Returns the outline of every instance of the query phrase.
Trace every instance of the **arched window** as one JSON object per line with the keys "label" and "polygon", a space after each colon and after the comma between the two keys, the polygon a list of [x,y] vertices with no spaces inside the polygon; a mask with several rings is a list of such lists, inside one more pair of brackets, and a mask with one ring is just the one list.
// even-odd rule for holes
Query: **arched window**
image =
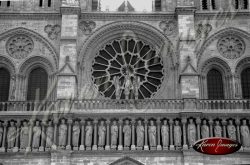
{"label": "arched window", "polygon": [[235,4],[233,5],[235,5],[235,9],[248,9],[248,0],[235,0]]}
{"label": "arched window", "polygon": [[155,0],[155,11],[161,11],[161,0]]}
{"label": "arched window", "polygon": [[208,10],[209,9],[208,2],[207,0],[203,0],[201,1],[202,3],[202,9],[204,10]]}
{"label": "arched window", "polygon": [[246,68],[248,69],[243,70],[241,74],[241,79],[242,93],[242,97],[245,99],[250,99],[250,68]]}
{"label": "arched window", "polygon": [[207,75],[207,87],[208,95],[208,99],[224,99],[224,92],[223,85],[223,81],[221,73],[217,70],[215,69],[213,69],[209,71]]}
{"label": "arched window", "polygon": [[10,82],[10,73],[8,72],[9,71],[3,68],[0,68],[0,102],[3,102],[8,101],[9,94]]}
{"label": "arched window", "polygon": [[46,97],[47,91],[48,81],[48,77],[47,73],[44,69],[40,68],[36,68],[31,71],[28,80],[28,89],[27,100],[35,100],[37,99],[42,100]]}

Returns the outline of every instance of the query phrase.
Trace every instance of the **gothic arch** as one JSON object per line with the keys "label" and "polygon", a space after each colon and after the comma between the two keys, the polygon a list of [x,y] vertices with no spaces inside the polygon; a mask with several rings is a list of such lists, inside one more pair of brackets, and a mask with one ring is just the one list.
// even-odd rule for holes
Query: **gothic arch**
{"label": "gothic arch", "polygon": [[145,165],[140,162],[133,159],[129,157],[125,157],[123,158],[122,158],[110,164],[111,165],[128,165],[126,164],[133,165]]}
{"label": "gothic arch", "polygon": [[13,64],[12,60],[9,59],[9,58],[2,56],[0,56],[0,69],[2,67],[6,69],[10,72],[11,75],[15,75],[16,73],[15,65]]}
{"label": "gothic arch", "polygon": [[230,28],[226,28],[219,31],[210,36],[201,46],[199,50],[196,50],[197,57],[198,63],[198,64],[201,62],[201,58],[204,52],[209,45],[214,41],[224,36],[231,34],[233,34],[242,38],[244,38],[248,40],[250,40],[250,34],[245,31],[232,27],[228,27]]}
{"label": "gothic arch", "polygon": [[46,47],[50,52],[53,56],[54,64],[57,69],[59,66],[58,62],[59,54],[53,45],[45,38],[36,32],[32,30],[21,27],[17,27],[19,28],[15,28],[7,31],[1,34],[0,35],[0,40],[2,40],[9,37],[19,34],[26,34],[27,36],[31,36],[40,42],[44,45],[46,46]]}

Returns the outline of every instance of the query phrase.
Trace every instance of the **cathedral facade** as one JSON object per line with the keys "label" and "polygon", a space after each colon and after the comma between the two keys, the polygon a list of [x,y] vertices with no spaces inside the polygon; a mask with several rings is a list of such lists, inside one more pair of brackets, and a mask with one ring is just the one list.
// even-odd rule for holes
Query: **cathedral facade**
{"label": "cathedral facade", "polygon": [[[153,0],[150,11],[138,11],[131,0],[122,1],[115,12],[103,5],[104,0],[22,0],[8,1],[0,1],[0,162],[4,165],[164,165],[250,164],[250,48],[250,0]],[[238,152],[230,155],[206,155],[194,151],[193,146],[196,141],[207,137],[224,137],[236,140],[243,145]]]}

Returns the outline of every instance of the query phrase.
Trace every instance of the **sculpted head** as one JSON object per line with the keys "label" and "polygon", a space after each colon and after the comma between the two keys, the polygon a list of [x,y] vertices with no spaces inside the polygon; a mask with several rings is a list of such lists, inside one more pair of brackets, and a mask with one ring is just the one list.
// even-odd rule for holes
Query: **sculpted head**
{"label": "sculpted head", "polygon": [[179,121],[177,120],[175,120],[175,124],[178,125],[179,125]]}
{"label": "sculpted head", "polygon": [[52,121],[49,121],[48,124],[50,127],[52,125]]}
{"label": "sculpted head", "polygon": [[219,121],[217,119],[216,124],[217,126],[220,125]]}
{"label": "sculpted head", "polygon": [[65,124],[65,119],[62,119],[61,122],[63,124]]}
{"label": "sculpted head", "polygon": [[139,120],[138,123],[138,125],[141,125],[141,120]]}
{"label": "sculpted head", "polygon": [[152,126],[154,126],[154,121],[152,119],[150,122],[151,127]]}
{"label": "sculpted head", "polygon": [[104,125],[104,121],[102,121],[100,123],[102,127]]}
{"label": "sculpted head", "polygon": [[27,126],[27,122],[25,120],[23,123],[24,126]]}
{"label": "sculpted head", "polygon": [[193,124],[193,119],[189,119],[190,124]]}
{"label": "sculpted head", "polygon": [[11,126],[14,126],[14,122],[12,120],[10,123]]}
{"label": "sculpted head", "polygon": [[91,122],[89,121],[87,121],[87,125],[90,126],[91,124]]}
{"label": "sculpted head", "polygon": [[117,125],[117,121],[115,119],[113,122],[113,125]]}
{"label": "sculpted head", "polygon": [[36,121],[36,126],[39,126],[40,122],[38,121]]}
{"label": "sculpted head", "polygon": [[163,123],[165,125],[167,125],[167,120],[164,120]]}
{"label": "sculpted head", "polygon": [[75,125],[79,125],[79,121],[76,120],[75,123]]}
{"label": "sculpted head", "polygon": [[206,125],[207,123],[207,121],[205,120],[203,120],[203,125]]}
{"label": "sculpted head", "polygon": [[246,120],[243,120],[243,125],[246,125],[247,124]]}
{"label": "sculpted head", "polygon": [[129,120],[126,120],[125,123],[127,125],[129,125]]}
{"label": "sculpted head", "polygon": [[231,120],[229,120],[229,124],[232,125],[233,125],[233,121]]}

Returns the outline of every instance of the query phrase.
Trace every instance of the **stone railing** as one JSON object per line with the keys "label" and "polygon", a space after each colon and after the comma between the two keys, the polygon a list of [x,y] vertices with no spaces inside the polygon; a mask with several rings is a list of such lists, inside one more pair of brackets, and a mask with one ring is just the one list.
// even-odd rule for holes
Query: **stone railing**
{"label": "stone railing", "polygon": [[80,110],[103,109],[139,109],[152,110],[156,109],[175,110],[184,110],[188,109],[197,110],[211,110],[215,109],[222,110],[246,109],[244,110],[250,109],[250,100],[206,100],[186,99],[181,100],[69,100],[47,101],[20,101],[4,102],[0,102],[0,111],[53,111],[65,109],[70,110]]}
{"label": "stone railing", "polygon": [[43,119],[41,116],[31,117],[26,116],[16,117],[9,115],[8,117],[0,116],[0,152],[34,152],[38,151],[42,152],[54,150],[94,151],[99,150],[116,150],[120,151],[141,150],[150,151],[159,150],[189,150],[198,139],[210,137],[226,137],[237,140],[243,145],[243,149],[249,151],[250,143],[249,123],[250,119],[250,114],[228,117],[228,114],[221,115],[201,114],[188,114],[156,115],[152,116],[140,115],[135,115],[132,117],[124,115],[118,115],[108,114],[100,116],[92,114],[88,115],[74,115],[78,117],[75,117],[69,114],[65,117],[58,114],[52,114]]}

